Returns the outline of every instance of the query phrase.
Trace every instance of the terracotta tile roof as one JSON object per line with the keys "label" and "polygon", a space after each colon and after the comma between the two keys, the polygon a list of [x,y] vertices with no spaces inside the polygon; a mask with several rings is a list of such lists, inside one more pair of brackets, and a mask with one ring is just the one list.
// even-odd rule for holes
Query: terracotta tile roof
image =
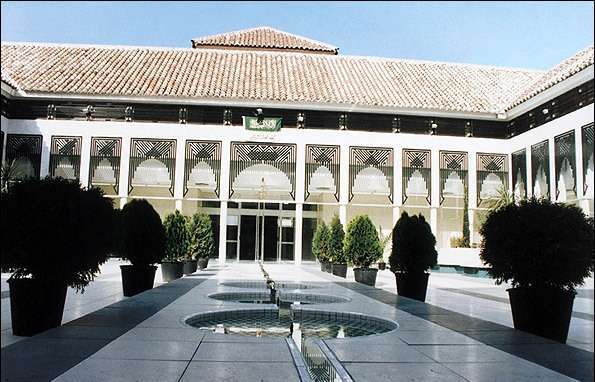
{"label": "terracotta tile roof", "polygon": [[317,52],[329,54],[338,54],[338,48],[324,43],[271,28],[272,27],[261,27],[225,33],[192,39],[192,47],[197,48],[241,48],[278,50],[291,51],[304,51]]}
{"label": "terracotta tile roof", "polygon": [[338,105],[387,108],[480,113],[499,113],[516,98],[520,93],[542,76],[543,72],[459,64],[364,57],[292,53],[258,52],[235,50],[89,46],[72,46],[32,43],[2,43],[1,52],[2,78],[9,77],[26,93],[56,93],[76,95],[132,96],[153,97],[183,97],[197,100],[213,99],[241,101],[275,101],[287,103],[315,103],[321,106]]}
{"label": "terracotta tile roof", "polygon": [[506,111],[526,101],[540,93],[557,84],[590,66],[594,63],[594,46],[589,46],[554,67],[545,73],[523,91],[511,104],[506,107]]}

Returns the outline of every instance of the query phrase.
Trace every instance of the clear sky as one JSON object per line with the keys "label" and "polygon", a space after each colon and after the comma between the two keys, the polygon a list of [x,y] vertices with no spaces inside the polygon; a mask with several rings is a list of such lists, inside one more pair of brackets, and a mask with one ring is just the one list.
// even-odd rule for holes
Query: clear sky
{"label": "clear sky", "polygon": [[1,36],[3,41],[21,41],[190,47],[190,38],[265,25],[339,46],[341,54],[391,57],[543,69],[549,68],[587,46],[593,44],[594,24],[594,2],[441,2],[154,2],[1,2]]}

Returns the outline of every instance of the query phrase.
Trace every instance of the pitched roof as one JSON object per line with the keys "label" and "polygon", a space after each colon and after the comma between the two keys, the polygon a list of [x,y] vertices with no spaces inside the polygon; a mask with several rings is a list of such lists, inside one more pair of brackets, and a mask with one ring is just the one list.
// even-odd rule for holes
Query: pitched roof
{"label": "pitched roof", "polygon": [[240,48],[277,50],[286,51],[291,51],[314,52],[329,54],[338,54],[338,48],[328,44],[274,29],[270,27],[266,26],[236,31],[192,39],[192,46],[195,48],[228,48],[235,49]]}
{"label": "pitched roof", "polygon": [[2,79],[8,76],[26,93],[54,93],[97,96],[185,97],[200,100],[268,101],[304,103],[316,103],[322,106],[340,104],[362,106],[479,113],[499,113],[508,105],[528,86],[541,77],[542,72],[471,65],[364,57],[206,49],[184,49],[133,47],[73,46],[33,43],[2,43],[1,52]]}
{"label": "pitched roof", "polygon": [[510,104],[505,109],[509,110],[516,106],[559,83],[577,73],[594,64],[594,46],[589,46],[554,67],[545,73],[529,86]]}

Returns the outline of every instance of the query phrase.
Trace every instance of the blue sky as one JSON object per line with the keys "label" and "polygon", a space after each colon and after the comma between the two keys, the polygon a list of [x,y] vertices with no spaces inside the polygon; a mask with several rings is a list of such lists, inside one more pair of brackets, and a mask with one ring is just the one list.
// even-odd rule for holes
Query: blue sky
{"label": "blue sky", "polygon": [[594,24],[594,8],[592,2],[501,2],[497,3],[475,2],[391,2],[241,2],[88,2],[3,2],[1,6],[1,32],[3,41],[38,41],[47,42],[190,47],[190,39],[194,37],[265,25],[322,41],[340,47],[340,54],[379,56],[543,69],[549,68],[583,48],[593,44]]}

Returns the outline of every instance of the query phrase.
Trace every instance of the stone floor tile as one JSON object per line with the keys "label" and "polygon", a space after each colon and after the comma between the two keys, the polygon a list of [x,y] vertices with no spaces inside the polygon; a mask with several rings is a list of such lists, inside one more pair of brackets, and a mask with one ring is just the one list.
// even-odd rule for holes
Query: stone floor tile
{"label": "stone floor tile", "polygon": [[190,360],[198,346],[198,342],[178,341],[143,341],[119,339],[114,341],[93,355],[93,358],[112,359],[132,359],[155,360]]}
{"label": "stone floor tile", "polygon": [[55,379],[56,382],[127,382],[131,381],[154,382],[175,382],[179,380],[188,362],[174,361],[122,360],[89,358]]}
{"label": "stone floor tile", "polygon": [[234,382],[251,382],[255,381],[262,382],[299,382],[300,380],[296,369],[293,363],[289,362],[278,362],[274,363],[266,362],[214,362],[192,361],[188,367],[181,380],[182,382],[201,381]]}
{"label": "stone floor tile", "polygon": [[225,361],[229,362],[242,361],[279,362],[292,362],[292,358],[288,347],[286,343],[214,343],[204,342],[199,346],[198,350],[192,360],[195,361]]}
{"label": "stone floor tile", "polygon": [[522,360],[514,360],[510,362],[478,363],[446,363],[444,365],[458,374],[464,377],[471,382],[508,382],[512,381],[517,382],[553,382],[576,381],[573,379],[548,369]]}
{"label": "stone floor tile", "polygon": [[356,382],[405,382],[418,381],[423,382],[427,381],[438,382],[466,382],[466,380],[447,368],[436,363],[344,363],[345,368]]}
{"label": "stone floor tile", "polygon": [[394,344],[386,345],[363,346],[356,343],[335,342],[328,345],[340,362],[397,362],[395,363],[408,362],[421,363],[434,361],[411,346]]}

